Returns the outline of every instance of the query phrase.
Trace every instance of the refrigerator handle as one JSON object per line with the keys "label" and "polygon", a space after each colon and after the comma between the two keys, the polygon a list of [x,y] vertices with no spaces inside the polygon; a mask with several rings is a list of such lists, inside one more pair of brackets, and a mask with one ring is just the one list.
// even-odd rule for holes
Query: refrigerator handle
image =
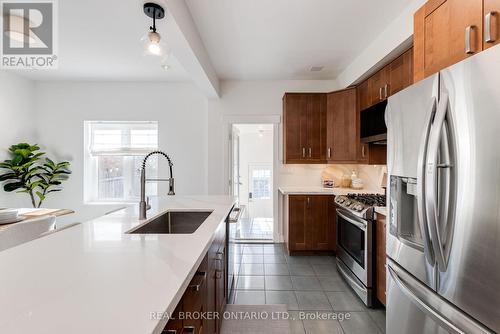
{"label": "refrigerator handle", "polygon": [[[438,225],[439,218],[438,211],[438,168],[451,168],[450,164],[440,165],[438,161],[439,157],[439,150],[441,138],[445,124],[446,115],[448,108],[448,93],[443,93],[439,102],[429,138],[429,143],[425,166],[425,204],[430,236],[437,264],[441,272],[445,272],[447,265],[447,260],[445,257],[443,244]],[[449,189],[449,185],[445,185]]]}
{"label": "refrigerator handle", "polygon": [[[428,288],[405,272],[397,267],[391,260],[388,260],[387,269],[390,277],[401,291],[424,313],[436,321],[441,327],[454,334],[474,333],[475,334],[491,334],[492,332],[443,300],[433,291],[429,290]],[[390,289],[389,294],[388,298],[390,298]]]}
{"label": "refrigerator handle", "polygon": [[426,160],[428,143],[432,120],[435,114],[437,101],[436,97],[433,97],[432,101],[431,110],[426,119],[426,126],[423,139],[420,147],[418,159],[417,182],[417,206],[418,220],[422,234],[424,246],[424,254],[429,264],[434,265],[435,262],[434,257],[433,249],[429,233],[428,221],[426,216],[425,203],[425,162]]}

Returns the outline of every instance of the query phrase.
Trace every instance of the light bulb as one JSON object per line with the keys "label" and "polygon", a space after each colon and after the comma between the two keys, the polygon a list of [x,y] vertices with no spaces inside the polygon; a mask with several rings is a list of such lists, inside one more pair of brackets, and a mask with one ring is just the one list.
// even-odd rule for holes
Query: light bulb
{"label": "light bulb", "polygon": [[160,43],[161,37],[159,33],[152,31],[148,33],[148,37],[147,50],[150,54],[155,55],[161,55],[162,53],[162,49],[160,45]]}
{"label": "light bulb", "polygon": [[148,50],[151,54],[156,55],[160,55],[161,53],[161,48],[159,44],[152,42],[150,42],[148,46]]}

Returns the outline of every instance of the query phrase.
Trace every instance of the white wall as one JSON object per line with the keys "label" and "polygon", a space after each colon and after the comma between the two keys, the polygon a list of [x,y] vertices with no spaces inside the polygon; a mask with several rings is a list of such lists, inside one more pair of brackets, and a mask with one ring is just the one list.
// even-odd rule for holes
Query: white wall
{"label": "white wall", "polygon": [[[35,86],[33,82],[6,71],[0,71],[0,162],[8,158],[7,150],[10,145],[22,142],[26,142],[35,143],[35,123],[33,122],[34,114],[33,102]],[[29,198],[27,194],[6,193],[1,188],[0,193],[0,207],[10,207],[31,206]]]}
{"label": "white wall", "polygon": [[[62,207],[76,210],[77,214],[66,218],[74,220],[83,221],[102,214],[117,206],[101,205],[83,205],[83,167],[84,133],[83,124],[84,120],[117,120],[158,121],[159,131],[159,147],[170,155],[174,163],[174,174],[177,194],[207,194],[207,148],[207,100],[195,86],[185,83],[160,83],[78,82],[37,82],[36,87],[36,109],[38,137],[49,153],[59,160],[65,159],[71,161],[73,174],[69,181],[65,184],[63,192],[52,194],[45,203],[47,207]],[[159,159],[160,176],[168,176],[167,163]],[[160,195],[167,193],[167,184],[160,184]]]}

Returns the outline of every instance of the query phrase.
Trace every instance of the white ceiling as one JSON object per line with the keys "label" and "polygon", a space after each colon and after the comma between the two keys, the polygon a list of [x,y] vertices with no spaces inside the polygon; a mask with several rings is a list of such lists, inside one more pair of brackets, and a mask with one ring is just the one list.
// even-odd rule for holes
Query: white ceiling
{"label": "white ceiling", "polygon": [[[19,74],[36,80],[75,80],[154,81],[183,81],[190,80],[189,76],[173,55],[168,61],[171,66],[167,72],[160,67],[161,59],[157,57],[143,55],[143,47],[140,39],[146,34],[151,23],[142,10],[143,0],[65,0],[58,1],[59,13],[59,67],[55,70],[18,71]],[[159,32],[165,31],[166,22],[163,20],[158,23]],[[164,36],[167,41],[169,36]]]}
{"label": "white ceiling", "polygon": [[[247,0],[186,0],[194,20],[219,78],[224,79],[248,80],[315,79],[333,79],[359,55],[412,0]],[[309,72],[310,66],[325,66],[321,72]]]}

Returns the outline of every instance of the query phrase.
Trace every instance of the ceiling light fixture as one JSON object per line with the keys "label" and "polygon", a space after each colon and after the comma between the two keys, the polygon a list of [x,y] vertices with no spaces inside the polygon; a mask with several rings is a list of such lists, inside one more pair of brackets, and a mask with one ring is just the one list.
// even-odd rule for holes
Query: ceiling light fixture
{"label": "ceiling light fixture", "polygon": [[146,52],[153,55],[162,55],[163,49],[160,44],[161,38],[160,34],[157,32],[156,25],[156,20],[164,18],[165,14],[164,8],[155,3],[148,2],[144,4],[143,9],[144,7],[144,13],[149,17],[153,19],[153,24],[149,28],[150,32],[149,30],[146,40],[147,41],[146,46]]}

